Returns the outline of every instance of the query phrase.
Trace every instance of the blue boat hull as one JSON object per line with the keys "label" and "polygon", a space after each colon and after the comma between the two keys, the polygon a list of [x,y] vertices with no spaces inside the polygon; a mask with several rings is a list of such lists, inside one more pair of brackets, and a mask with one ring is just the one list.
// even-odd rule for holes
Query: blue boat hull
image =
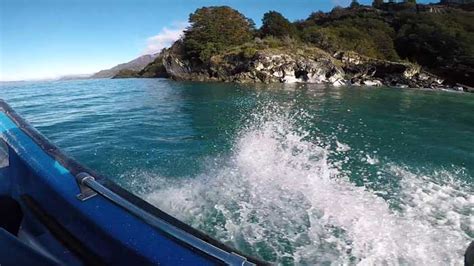
{"label": "blue boat hull", "polygon": [[[169,265],[209,265],[224,264],[241,265],[264,264],[258,260],[245,256],[163,212],[116,185],[108,179],[83,166],[64,154],[20,117],[4,102],[0,100],[0,141],[8,157],[6,163],[0,166],[0,195],[8,196],[19,202],[24,215],[18,240],[53,263],[73,265],[102,265],[106,264],[123,265],[135,264],[144,265],[152,264]],[[78,176],[85,174],[91,178],[85,183],[78,182]],[[85,200],[77,195],[88,191],[94,196]],[[5,254],[0,254],[0,265],[9,264]]]}

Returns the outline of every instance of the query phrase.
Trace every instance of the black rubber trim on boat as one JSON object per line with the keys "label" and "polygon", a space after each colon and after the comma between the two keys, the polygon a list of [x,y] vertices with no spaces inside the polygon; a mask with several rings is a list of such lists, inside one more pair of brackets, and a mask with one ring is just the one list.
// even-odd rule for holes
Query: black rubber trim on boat
{"label": "black rubber trim on boat", "polygon": [[105,265],[104,261],[73,235],[59,223],[51,216],[43,210],[40,206],[31,196],[27,195],[21,195],[20,198],[25,205],[34,215],[51,233],[56,239],[76,256],[80,260],[86,265]]}
{"label": "black rubber trim on boat", "polygon": [[246,255],[236,249],[228,246],[208,235],[194,228],[159,209],[121,187],[109,179],[99,174],[78,162],[64,153],[11,108],[4,100],[0,99],[0,112],[4,113],[26,134],[32,139],[49,155],[57,161],[64,167],[69,170],[74,177],[81,172],[85,172],[93,176],[96,180],[115,193],[129,201],[140,208],[165,221],[172,224],[180,229],[189,233],[221,249],[231,253],[235,253],[244,257],[250,262],[259,265],[272,265],[254,257]]}

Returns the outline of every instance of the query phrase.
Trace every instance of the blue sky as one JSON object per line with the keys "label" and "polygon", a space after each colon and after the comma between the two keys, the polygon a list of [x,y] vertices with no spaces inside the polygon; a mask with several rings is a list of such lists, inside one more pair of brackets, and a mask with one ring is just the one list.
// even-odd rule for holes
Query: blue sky
{"label": "blue sky", "polygon": [[[260,25],[263,14],[269,10],[276,10],[291,20],[306,18],[312,11],[321,10],[328,11],[336,5],[347,6],[350,0],[217,0],[198,1],[194,0],[176,0],[172,1],[150,0],[39,0],[0,0],[0,81],[51,78],[71,74],[83,74],[96,72],[130,60],[142,54],[156,50],[169,43],[179,35],[180,30],[184,27],[189,15],[198,7],[214,5],[227,5],[237,9]],[[360,0],[361,4],[372,2]]]}

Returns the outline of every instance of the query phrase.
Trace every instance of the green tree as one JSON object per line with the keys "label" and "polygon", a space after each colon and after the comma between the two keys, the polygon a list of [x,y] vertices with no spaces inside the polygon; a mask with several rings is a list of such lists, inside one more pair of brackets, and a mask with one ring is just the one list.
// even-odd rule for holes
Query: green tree
{"label": "green tree", "polygon": [[372,4],[373,7],[378,8],[382,7],[383,3],[384,5],[384,0],[374,0]]}
{"label": "green tree", "polygon": [[281,14],[275,11],[270,11],[265,13],[262,20],[262,26],[260,30],[262,37],[268,36],[283,37],[287,36],[289,37],[293,37],[297,35],[296,27]]}
{"label": "green tree", "polygon": [[356,0],[352,0],[351,4],[350,5],[351,8],[355,8],[360,7],[360,5],[358,1]]}
{"label": "green tree", "polygon": [[395,41],[396,49],[401,57],[418,63],[432,72],[441,76],[453,83],[457,82],[465,84],[470,86],[474,86],[474,26],[472,22],[474,19],[474,13],[453,9],[448,12],[439,14],[428,13],[412,14],[400,14],[397,16],[396,25],[399,29]]}
{"label": "green tree", "polygon": [[198,60],[202,62],[207,62],[214,55],[230,46],[239,45],[252,40],[255,31],[254,22],[235,10],[226,6],[219,6],[217,7],[206,7],[200,8],[190,15],[189,20],[191,25],[185,30],[184,35],[183,42],[186,57],[193,60]]}

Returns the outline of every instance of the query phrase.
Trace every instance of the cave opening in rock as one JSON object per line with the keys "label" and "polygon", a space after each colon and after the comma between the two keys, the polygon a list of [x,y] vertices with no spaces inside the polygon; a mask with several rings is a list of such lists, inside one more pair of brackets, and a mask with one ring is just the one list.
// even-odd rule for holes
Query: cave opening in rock
{"label": "cave opening in rock", "polygon": [[304,70],[299,69],[301,70],[296,70],[295,73],[295,77],[298,79],[302,79],[303,81],[307,81],[309,79],[308,76],[308,71]]}

